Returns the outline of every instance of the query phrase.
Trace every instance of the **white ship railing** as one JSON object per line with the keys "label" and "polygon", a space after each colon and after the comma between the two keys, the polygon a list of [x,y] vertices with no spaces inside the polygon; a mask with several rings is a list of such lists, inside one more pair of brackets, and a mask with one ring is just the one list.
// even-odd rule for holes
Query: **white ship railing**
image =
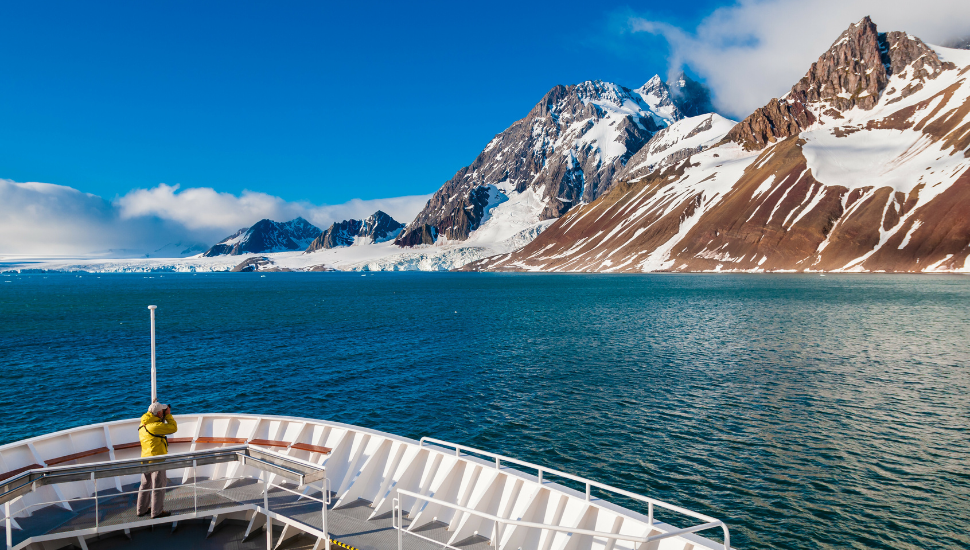
{"label": "white ship railing", "polygon": [[[695,532],[725,526],[722,522],[716,520],[712,522],[674,531],[651,536],[639,536],[577,528],[504,518],[410,491],[398,489],[399,495],[409,496],[418,500],[438,504],[462,512],[474,515],[494,522],[491,543],[497,550],[501,550],[505,525],[518,526],[556,532],[560,532],[642,543],[647,543]],[[403,532],[453,550],[463,550],[456,547],[402,528],[403,524],[403,514],[398,497],[394,501],[394,516],[395,520],[393,527],[398,530],[398,549],[403,550]],[[725,539],[724,550],[729,550],[729,540]]]}
{"label": "white ship railing", "polygon": [[[4,505],[6,538],[5,545],[7,550],[24,547],[30,544],[123,530],[161,523],[171,523],[200,517],[199,492],[222,493],[236,481],[259,481],[251,477],[220,477],[199,482],[197,469],[201,466],[236,461],[243,465],[253,467],[263,472],[262,506],[246,503],[235,503],[212,507],[205,506],[202,517],[215,517],[209,531],[214,528],[219,515],[248,510],[265,516],[267,549],[272,549],[272,523],[274,519],[293,526],[324,541],[324,548],[330,548],[327,526],[327,506],[331,503],[326,468],[264,450],[245,445],[212,450],[68,466],[39,468],[24,472],[0,484],[0,504]],[[115,478],[154,471],[192,469],[192,482],[165,487],[164,491],[192,489],[192,507],[164,518],[117,522],[102,526],[100,503],[101,499],[113,499],[152,491],[113,491],[106,493],[99,492],[97,480]],[[26,511],[62,504],[93,501],[94,511],[93,526],[32,536],[14,546],[12,525],[11,502],[43,486],[79,481],[93,483],[95,493],[91,496],[31,503],[25,507]],[[321,529],[270,509],[270,488],[295,495],[298,501],[307,500],[321,504]],[[270,482],[272,474],[306,488],[310,483],[321,482],[322,499]],[[204,486],[205,482],[217,482],[222,488]]]}
{"label": "white ship railing", "polygon": [[[542,486],[545,473],[585,484],[585,498],[587,502],[591,501],[591,488],[594,487],[645,503],[648,507],[648,527],[652,530],[654,523],[654,506],[685,515],[705,522],[705,523],[651,537],[631,538],[627,536],[612,533],[584,532],[580,530],[500,518],[424,496],[420,497],[421,500],[432,502],[465,512],[475,514],[484,518],[508,524],[515,524],[527,527],[540,527],[544,529],[590,535],[637,542],[649,542],[665,538],[722,527],[724,550],[730,550],[730,533],[727,525],[721,520],[652,498],[637,494],[586,478],[510,457],[455,443],[424,436],[419,442],[419,447],[424,447],[426,442],[440,446],[454,448],[456,457],[461,457],[461,452],[493,458],[496,470],[500,470],[502,461],[537,470],[538,483]],[[411,496],[418,496],[410,491],[401,490],[397,492]]]}
{"label": "white ship railing", "polygon": [[[508,520],[539,522],[544,527],[505,526],[514,539],[527,537],[522,550],[538,550],[531,541],[538,531],[541,537],[556,537],[550,550],[560,550],[564,530],[552,527],[572,528],[584,520],[583,526],[619,533],[592,537],[598,543],[619,550],[636,550],[644,544],[627,540],[629,534],[645,537],[673,533],[661,543],[669,550],[730,548],[728,527],[715,518],[575,475],[505,456],[433,438],[414,440],[358,426],[296,417],[216,413],[177,415],[181,436],[170,440],[174,451],[232,453],[246,445],[252,458],[264,460],[261,449],[274,448],[273,455],[327,470],[325,499],[334,498],[333,513],[368,502],[371,509],[368,519],[378,530],[389,529],[393,500],[400,497],[407,530],[439,538],[439,532],[425,533],[410,517],[423,526],[434,514],[431,509],[441,507],[448,545],[473,532],[477,522],[487,531],[488,515],[505,516]],[[141,451],[137,438],[138,418],[77,427],[0,446],[0,494],[16,488],[29,491],[5,506],[0,498],[0,529],[11,524],[17,541],[42,533],[49,511],[38,511],[37,501],[59,501],[64,513],[72,512],[71,500],[92,495],[90,472],[78,471],[79,479],[44,487],[40,478],[37,491],[22,487],[25,473],[68,472],[65,462],[99,470],[114,481],[100,480],[97,487],[107,493],[129,490],[138,477],[112,468],[140,464],[146,459],[129,459]],[[198,454],[193,463],[165,467],[173,471],[174,497],[182,499],[176,512],[193,515],[193,491],[198,491],[198,514],[209,517],[204,508],[234,504],[230,498],[242,493],[247,513],[235,513],[230,519],[265,517],[251,512],[262,502],[256,482],[276,477],[257,469],[242,474],[244,465],[203,464]],[[228,481],[240,474],[250,481],[240,482],[221,496],[187,485],[201,479]],[[375,545],[382,538],[379,534],[340,531],[343,544]],[[108,508],[107,500],[101,513],[111,517],[101,525],[134,520],[133,526],[153,524]],[[300,502],[299,516],[322,532],[318,508]],[[445,504],[409,497],[401,489],[480,511],[472,516]],[[674,514],[692,518],[697,525],[670,525],[654,517],[654,508],[664,517]],[[90,499],[66,528],[82,522],[84,527],[92,527]],[[483,497],[507,487],[510,492],[498,511]],[[724,544],[693,533],[719,527],[723,530]],[[643,504],[643,513],[609,500],[612,494]],[[356,513],[331,514],[330,528],[340,524]],[[269,504],[287,503],[281,489],[273,488]],[[281,518],[288,535],[301,528]],[[102,453],[112,459],[107,462],[88,462]],[[179,460],[186,455],[170,454],[165,460]],[[131,495],[109,503],[116,507]]]}

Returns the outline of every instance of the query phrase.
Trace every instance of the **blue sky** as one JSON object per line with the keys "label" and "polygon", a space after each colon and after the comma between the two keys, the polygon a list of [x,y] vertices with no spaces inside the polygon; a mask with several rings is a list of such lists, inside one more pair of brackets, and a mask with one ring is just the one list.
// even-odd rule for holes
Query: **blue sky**
{"label": "blue sky", "polygon": [[690,27],[710,13],[719,2],[701,0],[696,2],[493,2],[483,3],[189,2],[5,3],[0,12],[4,25],[4,46],[0,51],[0,127],[0,179],[56,183],[111,199],[134,189],[176,184],[238,194],[247,188],[290,200],[333,205],[349,200],[432,193],[459,168],[470,163],[491,137],[525,114],[551,86],[601,78],[634,87],[667,70],[668,43],[655,35],[623,33],[632,14]]}
{"label": "blue sky", "polygon": [[970,3],[966,0],[922,0],[917,11],[910,0],[761,0],[670,2],[517,2],[366,3],[286,2],[7,2],[0,6],[4,40],[0,65],[0,258],[113,253],[117,250],[154,252],[172,243],[212,243],[263,218],[285,221],[300,215],[321,227],[349,218],[362,219],[381,209],[403,222],[410,222],[434,192],[460,168],[471,163],[493,136],[524,116],[552,86],[601,79],[636,88],[655,74],[665,76],[681,67],[711,87],[716,109],[737,120],[786,91],[849,25],[870,14],[881,30],[904,30],[935,44],[970,35]]}

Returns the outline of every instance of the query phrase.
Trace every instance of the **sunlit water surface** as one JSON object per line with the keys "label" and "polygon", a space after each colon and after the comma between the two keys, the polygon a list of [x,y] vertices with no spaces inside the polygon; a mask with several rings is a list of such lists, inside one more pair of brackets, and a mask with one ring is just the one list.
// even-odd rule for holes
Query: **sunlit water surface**
{"label": "sunlit water surface", "polygon": [[149,389],[148,304],[157,304],[159,395],[178,412],[237,412],[302,416],[355,424],[416,438],[429,435],[483,448],[601,480],[724,519],[732,528],[732,541],[738,548],[970,548],[970,278],[941,276],[765,276],[697,275],[613,276],[378,273],[368,274],[313,274],[17,275],[0,277],[0,444],[84,424],[134,417],[145,411]]}

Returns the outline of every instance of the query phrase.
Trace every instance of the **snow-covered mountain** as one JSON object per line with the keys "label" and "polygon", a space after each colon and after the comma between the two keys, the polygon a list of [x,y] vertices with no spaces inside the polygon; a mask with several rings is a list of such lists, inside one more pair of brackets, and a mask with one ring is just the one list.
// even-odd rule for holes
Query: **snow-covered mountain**
{"label": "snow-covered mountain", "polygon": [[628,163],[627,178],[595,202],[570,211],[524,248],[469,265],[467,269],[577,271],[970,271],[970,51],[931,46],[904,32],[879,33],[869,17],[849,27],[786,95],[763,106],[731,129],[726,139],[658,171],[638,171],[638,164],[650,165],[659,156],[650,149]]}
{"label": "snow-covered mountain", "polygon": [[[432,244],[443,238],[448,242],[466,241],[494,215],[508,218],[516,224],[500,232],[506,236],[535,227],[557,218],[574,206],[592,201],[610,189],[615,177],[627,163],[656,133],[684,116],[671,89],[657,75],[636,91],[604,81],[589,81],[571,86],[556,86],[523,118],[495,137],[472,164],[462,169],[439,189],[396,241],[399,246],[409,247]],[[697,101],[697,96],[680,93],[680,97],[690,102]],[[503,210],[515,211],[515,215],[507,214]]]}
{"label": "snow-covered mountain", "polygon": [[321,230],[311,224],[301,217],[285,222],[277,222],[266,219],[261,220],[248,229],[243,228],[218,243],[202,254],[203,258],[224,255],[238,255],[250,253],[263,253],[302,250],[311,244],[315,238],[321,234]]}
{"label": "snow-covered mountain", "polygon": [[668,127],[658,132],[629,160],[624,168],[616,176],[616,181],[626,181],[639,178],[682,161],[691,156],[719,143],[737,123],[714,113],[709,113],[679,120]]}
{"label": "snow-covered mountain", "polygon": [[356,245],[380,243],[395,239],[404,228],[404,224],[398,222],[384,212],[379,210],[365,220],[357,220],[353,219],[336,222],[314,239],[304,252],[311,253],[319,250]]}

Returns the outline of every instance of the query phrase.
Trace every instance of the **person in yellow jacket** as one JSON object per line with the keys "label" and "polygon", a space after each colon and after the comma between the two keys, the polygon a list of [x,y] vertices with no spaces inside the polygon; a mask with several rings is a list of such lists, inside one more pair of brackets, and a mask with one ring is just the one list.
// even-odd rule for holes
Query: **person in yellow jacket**
{"label": "person in yellow jacket", "polygon": [[[141,457],[161,456],[168,453],[168,445],[167,436],[177,431],[177,424],[171,413],[171,409],[169,405],[153,402],[146,413],[141,418],[139,430],[139,438],[142,450]],[[149,513],[149,500],[152,519],[169,516],[170,512],[164,511],[164,488],[167,482],[166,472],[162,470],[143,473],[137,500],[137,516],[143,516]]]}

